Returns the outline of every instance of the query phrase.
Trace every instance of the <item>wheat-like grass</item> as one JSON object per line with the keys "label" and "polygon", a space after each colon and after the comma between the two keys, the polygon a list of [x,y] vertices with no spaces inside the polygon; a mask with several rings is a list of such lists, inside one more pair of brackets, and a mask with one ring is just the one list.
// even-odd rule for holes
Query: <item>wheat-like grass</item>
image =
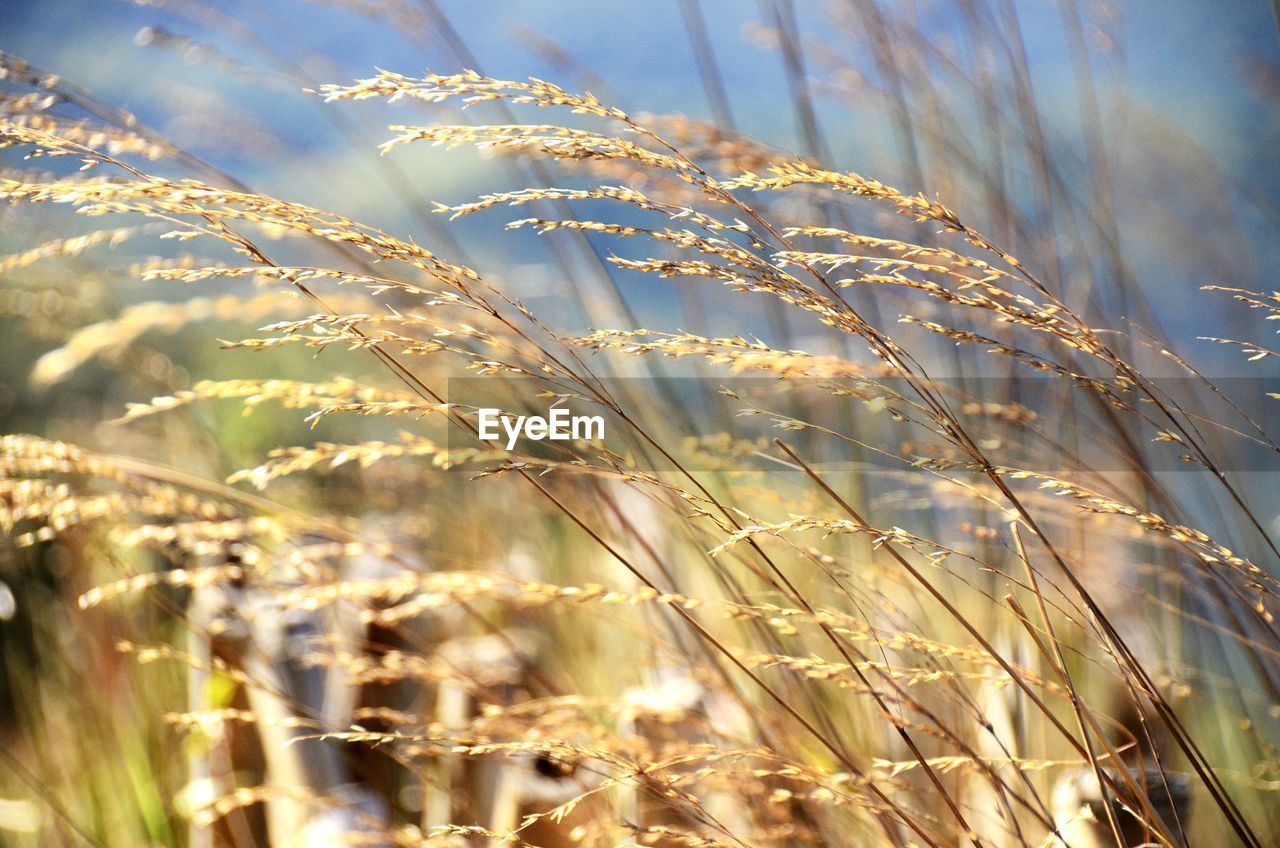
{"label": "wheat-like grass", "polygon": [[[1275,836],[1264,815],[1275,751],[1249,717],[1213,738],[1201,711],[1226,710],[1232,693],[1178,682],[1214,655],[1153,643],[1159,626],[1231,642],[1262,705],[1277,691],[1274,544],[1249,503],[1217,463],[1202,420],[1168,397],[1113,337],[1069,306],[1071,298],[941,202],[678,119],[645,119],[542,80],[507,81],[469,72],[413,78],[385,71],[349,85],[322,85],[324,100],[492,104],[562,111],[597,128],[548,123],[393,124],[384,153],[423,142],[553,160],[592,182],[585,187],[525,187],[438,209],[453,218],[506,208],[592,202],[592,217],[525,216],[506,225],[550,237],[569,231],[654,255],[608,255],[606,264],[639,279],[719,284],[777,307],[850,351],[842,355],[682,329],[560,327],[479,269],[338,213],[224,183],[151,175],[130,160],[176,156],[140,130],[102,129],[43,116],[41,99],[5,99],[4,144],[84,165],[91,175],[5,176],[0,197],[24,208],[61,203],[84,215],[146,221],[53,240],[0,260],[3,274],[156,231],[233,260],[178,258],[137,269],[151,282],[205,285],[254,281],[255,293],[142,304],[78,330],[38,363],[34,378],[48,385],[148,334],[221,319],[271,323],[223,346],[277,356],[302,347],[377,366],[360,377],[207,379],[129,406],[115,426],[136,429],[222,400],[303,412],[305,423],[359,435],[280,447],[222,480],[29,435],[0,439],[0,524],[25,546],[73,538],[122,571],[76,595],[85,611],[145,595],[174,615],[210,653],[123,644],[140,662],[183,666],[201,699],[218,679],[242,701],[189,705],[160,717],[217,750],[251,725],[268,761],[260,786],[226,773],[192,822],[212,828],[261,803],[305,832],[340,811],[342,840],[417,846],[482,838],[505,844],[819,845],[1060,845],[1088,802],[1059,810],[1050,796],[1082,775],[1093,780],[1106,830],[1138,829],[1150,845],[1185,845],[1186,807],[1171,802],[1192,781],[1201,789],[1195,820],[1255,847]],[[904,325],[1050,375],[1139,474],[1066,476],[1038,413],[1013,396],[975,394],[931,378],[937,352]],[[550,397],[587,403],[614,416],[617,441],[568,443],[532,456],[477,444],[474,407],[448,400],[441,381],[462,374],[495,383],[514,410]],[[753,441],[680,432],[678,398],[634,397],[600,377],[603,358],[697,362],[729,383],[711,399],[771,421],[780,438]],[[382,478],[408,491],[456,466],[477,467],[407,501],[435,524],[428,539],[385,538],[339,509],[298,509],[236,484],[273,492],[313,472]],[[1239,553],[1204,530],[1144,471],[1134,438],[1152,434],[1206,472],[1253,553]],[[848,430],[752,404],[731,385],[751,373],[888,420],[898,444],[870,444],[854,420]],[[874,480],[832,475],[788,439],[816,434],[818,446],[863,446],[900,466],[889,493]],[[340,748],[360,749],[428,798],[418,823],[352,779]],[[924,232],[913,240],[837,227],[820,212],[830,204],[866,204]],[[763,480],[693,469],[699,452],[766,457],[791,473]],[[277,261],[270,235],[284,232],[331,265]],[[864,302],[885,290],[915,309],[888,326]],[[758,197],[778,194],[815,216],[806,224],[784,219]],[[473,487],[492,487],[494,503],[469,517],[453,508]],[[1225,288],[1250,307],[1280,315],[1275,296]],[[1174,589],[1204,596],[1198,611],[1178,606]],[[1133,597],[1152,599],[1134,623],[1123,618]],[[642,186],[593,184],[638,171]],[[886,495],[917,497],[923,507],[895,509]],[[545,548],[522,574],[522,544]],[[315,698],[315,679],[347,694]],[[1261,360],[1267,349],[1218,338]],[[138,549],[161,552],[174,567],[141,558]]]}

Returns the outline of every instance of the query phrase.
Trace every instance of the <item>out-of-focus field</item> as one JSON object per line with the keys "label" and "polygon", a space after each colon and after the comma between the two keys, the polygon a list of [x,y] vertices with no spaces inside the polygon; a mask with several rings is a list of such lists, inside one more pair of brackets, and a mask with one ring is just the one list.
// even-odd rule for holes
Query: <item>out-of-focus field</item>
{"label": "out-of-focus field", "polygon": [[[1133,4],[677,2],[646,10],[615,4],[466,9],[434,0],[210,6],[194,2],[23,7],[0,59],[0,707],[0,843],[19,845],[514,845],[1269,846],[1280,837],[1280,663],[1275,348],[1277,33],[1268,9]],[[605,421],[604,439],[477,440],[478,408],[542,416],[555,404]]]}

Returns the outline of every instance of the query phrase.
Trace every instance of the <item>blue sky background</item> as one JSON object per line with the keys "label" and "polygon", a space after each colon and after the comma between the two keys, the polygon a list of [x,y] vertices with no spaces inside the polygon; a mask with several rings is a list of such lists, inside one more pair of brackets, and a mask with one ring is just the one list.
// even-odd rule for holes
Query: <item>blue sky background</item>
{"label": "blue sky background", "polygon": [[[1270,0],[1160,0],[1153,2],[1116,3],[1131,95],[1169,112],[1179,126],[1235,166],[1262,166],[1275,173],[1275,117],[1270,116],[1263,136],[1259,112],[1269,106],[1254,95],[1245,70],[1249,61],[1280,65],[1280,40]],[[489,0],[465,3],[443,0],[441,4],[488,73],[501,76],[550,75],[556,70],[526,45],[521,30],[541,32],[610,84],[629,108],[700,115],[706,111],[676,0],[641,3],[582,2],[575,0]],[[206,69],[156,51],[139,51],[132,39],[140,28],[157,24],[253,61],[252,53],[167,10],[165,2],[145,5],[109,0],[3,0],[3,49],[84,82],[114,101],[127,103],[142,117],[162,124],[167,90],[177,83],[208,85]],[[390,35],[387,26],[322,4],[233,0],[213,5],[287,53],[324,55],[338,79],[364,74],[377,65],[410,73],[425,67],[446,71],[447,52],[432,44],[433,33]],[[703,6],[735,109],[747,131],[785,146],[795,146],[794,128],[762,107],[787,93],[778,56],[753,45],[742,29],[759,18],[758,5],[740,0],[704,0]],[[1048,94],[1069,84],[1069,57],[1052,0],[1017,0],[1034,72]],[[811,39],[831,38],[818,3],[800,3],[801,27]],[[242,91],[238,98],[248,112],[256,105],[279,105],[269,92]],[[944,32],[951,3],[919,3]]]}

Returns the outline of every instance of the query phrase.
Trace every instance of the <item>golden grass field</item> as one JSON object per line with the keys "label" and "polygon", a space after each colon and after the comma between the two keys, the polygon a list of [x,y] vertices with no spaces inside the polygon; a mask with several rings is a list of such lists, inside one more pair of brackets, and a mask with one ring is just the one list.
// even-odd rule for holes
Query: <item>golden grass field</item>
{"label": "golden grass field", "polygon": [[[1262,472],[1278,452],[1266,388],[1280,295],[1224,275],[1175,298],[1205,304],[1196,335],[1166,334],[1154,316],[1166,295],[1143,288],[1119,238],[1104,124],[1086,121],[1084,166],[1055,164],[1018,60],[995,85],[951,67],[902,18],[869,29],[887,125],[917,152],[909,190],[827,161],[820,100],[800,72],[778,114],[795,115],[806,148],[792,153],[733,129],[697,3],[682,3],[712,119],[622,110],[567,63],[563,83],[455,70],[302,81],[291,93],[362,133],[351,160],[395,169],[404,188],[432,169],[473,168],[491,188],[470,199],[434,203],[400,228],[374,226],[217,168],[81,84],[3,54],[0,296],[10,411],[0,464],[0,844],[20,846],[871,846],[1273,846],[1280,841],[1280,653],[1274,475]],[[478,441],[476,392],[501,411],[529,416],[559,404],[606,420],[605,439]],[[793,68],[806,47],[777,2],[760,24]],[[1016,32],[996,2],[974,35],[1008,47]],[[1226,344],[1238,368],[1225,383],[1204,375],[1199,357]],[[1175,150],[1165,173],[1212,190],[1212,178]],[[541,252],[535,264],[506,263],[506,243]],[[1214,231],[1167,238],[1229,249]],[[434,2],[412,7],[449,39]],[[393,28],[406,6],[371,3]],[[997,163],[983,138],[1006,144]]]}

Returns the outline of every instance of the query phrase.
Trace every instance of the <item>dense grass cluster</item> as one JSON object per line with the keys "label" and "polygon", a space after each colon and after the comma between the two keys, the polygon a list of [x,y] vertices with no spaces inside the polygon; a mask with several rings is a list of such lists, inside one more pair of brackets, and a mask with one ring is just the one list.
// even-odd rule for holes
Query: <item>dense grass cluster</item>
{"label": "dense grass cluster", "polygon": [[[0,826],[29,844],[769,846],[1273,845],[1280,836],[1278,589],[1274,533],[1226,463],[1280,452],[1280,445],[1168,341],[1104,313],[1045,250],[1023,257],[944,200],[766,147],[721,124],[631,113],[544,80],[506,81],[475,73],[377,76],[313,88],[336,111],[368,99],[398,104],[385,154],[425,144],[478,148],[531,181],[439,209],[435,221],[516,213],[506,226],[581,249],[564,274],[604,282],[576,293],[591,326],[525,304],[519,277],[451,254],[452,237],[398,234],[235,182],[63,81],[7,57],[0,137],[20,158],[0,178],[6,214],[58,232],[0,259],[5,313],[46,344],[30,378],[39,386],[65,385],[90,369],[145,392],[114,421],[67,424],[0,438],[0,521],[14,543],[5,567],[24,588],[27,642],[5,641],[13,726],[3,727],[3,793],[39,803],[0,814]],[[510,450],[475,440],[475,408],[449,394],[450,378],[490,380],[505,409],[522,414],[557,402],[609,416],[610,438]],[[126,272],[172,295],[107,314],[100,249],[135,244],[154,252]],[[214,323],[227,365],[191,375],[155,342]],[[667,325],[639,327],[619,291],[644,285],[672,292]],[[227,406],[270,418],[265,455],[245,457],[246,425]],[[1245,305],[1280,318],[1280,295],[1219,287]],[[1203,333],[1263,360],[1278,354],[1223,330]],[[62,269],[44,294],[23,287],[42,268]],[[706,309],[737,308],[730,336]],[[466,106],[499,120],[460,123]],[[744,435],[743,422],[765,422],[769,436]]]}

